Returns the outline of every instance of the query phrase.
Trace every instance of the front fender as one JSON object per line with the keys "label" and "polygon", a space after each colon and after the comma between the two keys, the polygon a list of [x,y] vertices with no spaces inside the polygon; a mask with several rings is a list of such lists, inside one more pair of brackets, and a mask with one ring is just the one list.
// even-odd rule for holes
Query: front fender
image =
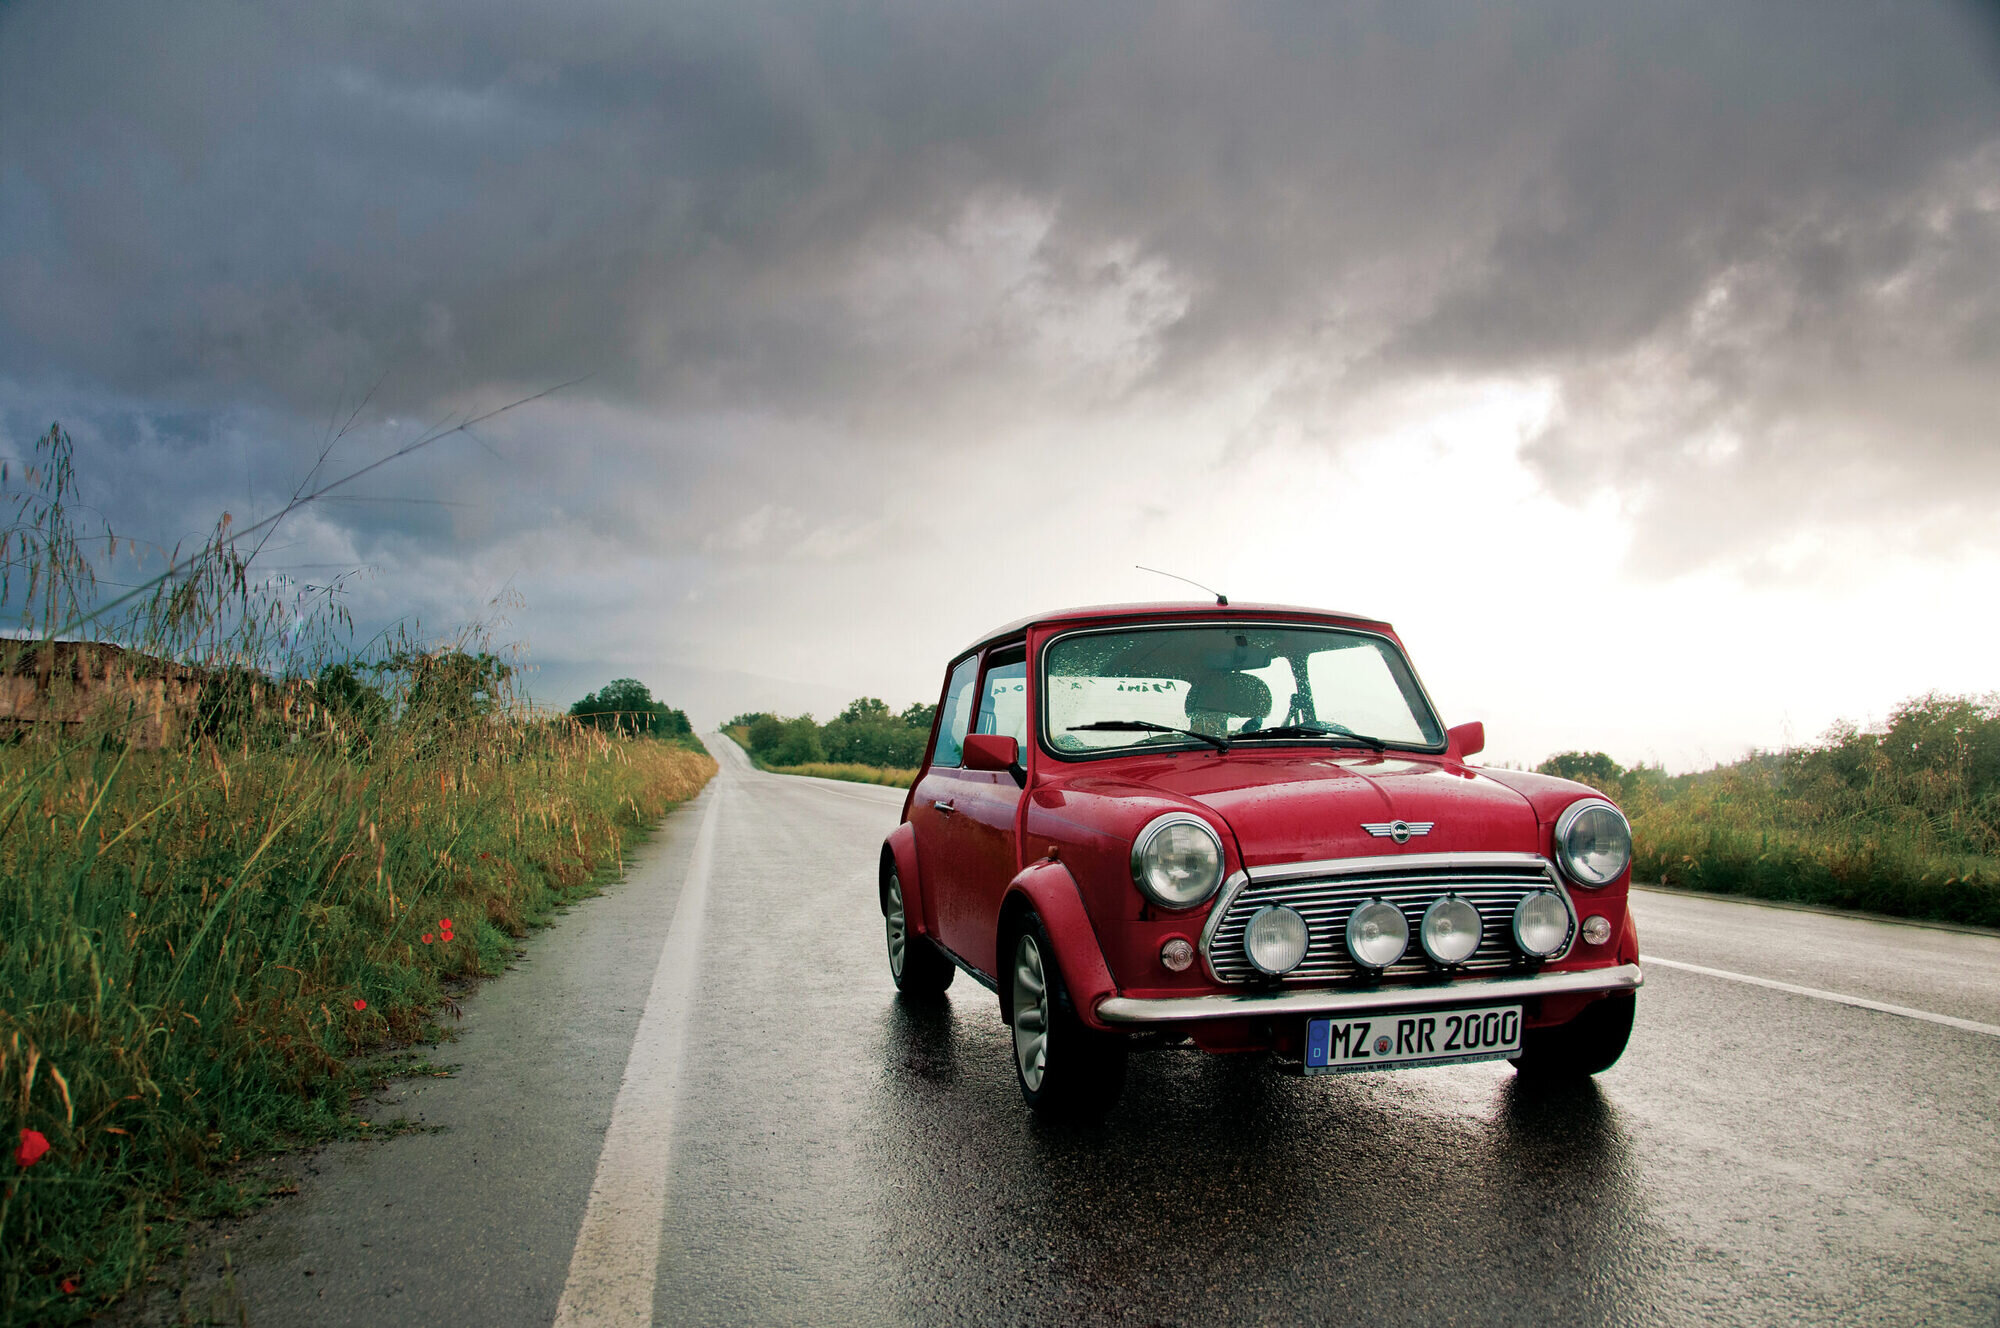
{"label": "front fender", "polygon": [[933,934],[917,869],[917,859],[913,828],[907,821],[896,827],[884,841],[880,870],[878,874],[878,905],[886,916],[889,869],[893,867],[902,888],[907,928],[914,934],[928,936]]}
{"label": "front fender", "polygon": [[996,971],[1004,1011],[1012,988],[1006,974],[1007,956],[1005,941],[1017,919],[1030,908],[1040,918],[1055,951],[1054,959],[1079,1017],[1087,1026],[1102,1030],[1110,1027],[1097,1018],[1096,1007],[1117,990],[1074,879],[1064,864],[1047,860],[1030,865],[1013,879],[1001,909],[999,933],[1002,943]]}

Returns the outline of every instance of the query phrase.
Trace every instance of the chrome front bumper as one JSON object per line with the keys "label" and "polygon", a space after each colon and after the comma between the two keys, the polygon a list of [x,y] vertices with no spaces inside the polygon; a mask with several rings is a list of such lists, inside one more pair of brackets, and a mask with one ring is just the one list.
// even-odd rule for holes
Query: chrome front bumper
{"label": "chrome front bumper", "polygon": [[1408,986],[1279,991],[1162,998],[1108,997],[1095,1007],[1096,1018],[1111,1025],[1148,1025],[1220,1018],[1360,1013],[1384,1010],[1409,1010],[1517,1000],[1540,996],[1637,991],[1644,979],[1638,963],[1607,968]]}

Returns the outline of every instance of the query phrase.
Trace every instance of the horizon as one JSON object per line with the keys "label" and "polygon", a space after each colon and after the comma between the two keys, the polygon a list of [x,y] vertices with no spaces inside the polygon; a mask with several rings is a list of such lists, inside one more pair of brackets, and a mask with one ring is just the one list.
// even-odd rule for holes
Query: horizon
{"label": "horizon", "polygon": [[[1984,613],[2000,571],[2000,10],[1969,0],[1897,6],[1890,41],[1873,6],[1686,0],[1616,11],[1571,0],[1396,5],[955,9],[503,4],[423,11],[359,0],[288,11],[33,2],[0,8],[0,451],[16,467],[55,420],[73,436],[83,510],[148,550],[199,540],[225,510],[243,527],[280,511],[304,481],[359,471],[439,428],[480,421],[291,516],[258,560],[266,575],[317,585],[336,575],[359,641],[403,623],[524,642],[528,694],[561,706],[619,676],[708,721],[753,708],[825,715],[857,696],[933,699],[947,657],[990,624],[1068,604],[1157,598],[1160,568],[1245,600],[1345,606],[1393,622],[1446,722],[1485,721],[1495,764],[1583,749],[1683,772],[1873,724],[1913,697],[2000,690],[2000,620]],[[137,580],[125,554],[98,562],[106,582]]]}

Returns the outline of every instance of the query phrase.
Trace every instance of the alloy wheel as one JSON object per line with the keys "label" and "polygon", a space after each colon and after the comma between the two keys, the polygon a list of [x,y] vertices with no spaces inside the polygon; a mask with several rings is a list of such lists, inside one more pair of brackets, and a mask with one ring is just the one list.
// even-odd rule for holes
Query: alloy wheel
{"label": "alloy wheel", "polygon": [[885,923],[888,953],[892,975],[898,979],[902,976],[906,959],[907,941],[907,925],[903,895],[898,877],[891,873],[888,884]]}
{"label": "alloy wheel", "polygon": [[1047,1041],[1050,1019],[1046,973],[1039,947],[1032,935],[1023,934],[1017,942],[1012,977],[1012,1017],[1015,1052],[1022,1080],[1031,1093],[1040,1089],[1047,1060]]}

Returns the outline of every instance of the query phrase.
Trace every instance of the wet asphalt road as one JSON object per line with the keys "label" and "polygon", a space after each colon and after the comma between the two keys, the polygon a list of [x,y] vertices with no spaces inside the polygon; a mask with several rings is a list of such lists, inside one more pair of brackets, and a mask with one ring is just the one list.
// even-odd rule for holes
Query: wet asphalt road
{"label": "wet asphalt road", "polygon": [[[887,978],[872,880],[877,843],[896,818],[901,792],[760,774],[716,738],[725,774],[644,849],[627,881],[530,942],[517,971],[469,1000],[462,1039],[436,1053],[457,1076],[400,1083],[377,1110],[433,1129],[318,1154],[300,1188],[210,1249],[252,1324],[550,1324],[557,1313],[619,1087],[702,819],[716,801],[712,872],[675,1101],[652,1306],[657,1324],[1852,1323],[2000,1325],[2000,1038],[1658,965],[1649,968],[1633,1045],[1612,1073],[1564,1092],[1530,1092],[1503,1064],[1300,1081],[1250,1063],[1172,1051],[1137,1057],[1121,1107],[1099,1128],[1045,1127],[1020,1105],[994,997],[961,976],[943,1007],[905,1007]],[[1645,954],[2000,1026],[2000,938],[1649,892],[1636,901]]]}

